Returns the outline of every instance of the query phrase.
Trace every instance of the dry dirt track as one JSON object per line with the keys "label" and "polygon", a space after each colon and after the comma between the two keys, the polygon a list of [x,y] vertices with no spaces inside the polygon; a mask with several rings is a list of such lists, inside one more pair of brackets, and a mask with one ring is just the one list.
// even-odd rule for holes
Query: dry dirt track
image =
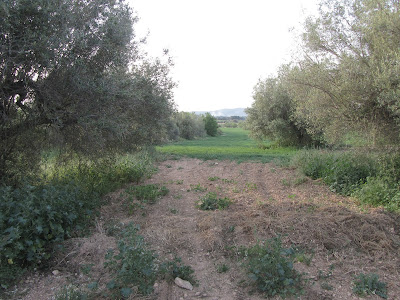
{"label": "dry dirt track", "polygon": [[[351,199],[335,195],[318,182],[300,177],[295,170],[280,168],[272,164],[202,161],[194,159],[168,160],[158,164],[159,171],[144,183],[163,183],[171,192],[154,204],[129,216],[121,203],[120,191],[109,195],[112,203],[102,209],[102,219],[99,223],[97,233],[90,238],[82,239],[71,248],[71,257],[58,266],[64,276],[50,275],[41,279],[38,285],[27,293],[26,299],[45,299],[57,285],[73,279],[82,281],[86,278],[80,272],[79,265],[94,263],[93,271],[105,281],[107,276],[102,269],[105,250],[115,242],[104,234],[104,224],[114,219],[127,224],[130,220],[141,225],[141,233],[151,247],[163,258],[178,256],[194,269],[199,285],[192,291],[183,290],[172,284],[157,281],[154,295],[142,299],[217,299],[221,300],[264,299],[260,294],[249,294],[249,288],[246,284],[247,276],[232,251],[227,250],[233,246],[252,245],[258,240],[263,240],[282,234],[285,246],[294,245],[308,253],[314,255],[310,265],[296,263],[296,269],[307,274],[308,281],[300,299],[360,299],[352,293],[352,281],[355,274],[373,272],[379,274],[381,280],[388,283],[388,299],[400,299],[400,217],[378,210],[360,211]],[[233,204],[226,210],[214,211],[202,211],[196,208],[195,204],[199,197],[211,191],[233,200]],[[226,273],[217,273],[217,266],[222,264],[230,266]],[[207,188],[207,191],[196,191],[196,185]],[[367,299],[381,299],[375,295]],[[331,276],[326,276],[332,269]],[[215,177],[213,182],[209,177]]]}

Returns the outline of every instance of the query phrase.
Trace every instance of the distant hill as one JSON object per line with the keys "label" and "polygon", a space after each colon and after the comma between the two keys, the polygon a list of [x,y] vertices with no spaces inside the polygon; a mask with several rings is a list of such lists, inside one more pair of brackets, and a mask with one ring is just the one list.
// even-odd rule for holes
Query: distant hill
{"label": "distant hill", "polygon": [[212,115],[218,117],[224,117],[237,116],[246,117],[247,115],[244,110],[246,109],[244,108],[235,108],[233,109],[223,109],[212,111],[194,111],[194,113],[199,115],[204,114],[208,112]]}

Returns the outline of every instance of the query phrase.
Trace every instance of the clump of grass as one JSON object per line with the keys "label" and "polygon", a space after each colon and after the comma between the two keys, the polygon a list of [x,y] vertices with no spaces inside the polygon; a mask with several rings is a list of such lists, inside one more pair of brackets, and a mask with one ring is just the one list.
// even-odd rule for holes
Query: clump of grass
{"label": "clump of grass", "polygon": [[215,176],[213,177],[209,177],[208,180],[211,181],[216,181],[220,179],[219,177]]}
{"label": "clump of grass", "polygon": [[379,280],[379,276],[376,274],[365,274],[361,273],[356,279],[354,282],[353,291],[356,295],[361,296],[373,295],[377,295],[385,299],[387,299],[387,290],[386,283],[382,282]]}
{"label": "clump of grass", "polygon": [[279,295],[284,297],[290,295],[296,295],[302,291],[302,275],[295,270],[293,264],[295,251],[291,248],[284,248],[280,237],[279,236],[261,243],[258,243],[252,247],[244,249],[239,249],[241,254],[245,256],[245,266],[252,284],[257,290],[269,297]]}
{"label": "clump of grass", "polygon": [[218,195],[214,192],[208,192],[204,197],[200,197],[200,199],[197,203],[197,207],[201,209],[202,210],[214,210],[227,208],[232,202],[229,198],[225,197],[223,198],[218,197]]}
{"label": "clump of grass", "polygon": [[229,266],[228,266],[225,264],[218,264],[217,267],[217,272],[220,273],[227,273],[225,272],[229,271]]}
{"label": "clump of grass", "polygon": [[156,184],[151,184],[147,185],[144,185],[132,186],[126,189],[126,194],[134,196],[138,200],[144,203],[154,204],[158,198],[166,195],[170,192],[169,191],[165,186],[161,186]]}

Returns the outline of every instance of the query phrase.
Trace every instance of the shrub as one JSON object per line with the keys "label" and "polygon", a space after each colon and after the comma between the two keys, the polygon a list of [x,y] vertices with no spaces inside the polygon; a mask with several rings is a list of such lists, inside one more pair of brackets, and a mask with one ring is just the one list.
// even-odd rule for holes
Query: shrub
{"label": "shrub", "polygon": [[247,249],[244,252],[247,257],[247,259],[245,263],[250,279],[256,288],[267,296],[282,295],[280,296],[294,295],[301,291],[302,287],[302,275],[297,272],[293,266],[293,260],[294,250],[291,248],[283,248],[280,237],[278,236],[263,243],[259,243],[254,246]]}
{"label": "shrub", "polygon": [[204,117],[203,118],[207,135],[212,136],[214,137],[218,135],[218,124],[216,118],[211,115],[210,113],[206,113]]}
{"label": "shrub", "polygon": [[361,273],[356,279],[354,282],[353,292],[358,295],[360,296],[373,295],[377,295],[385,299],[387,299],[387,290],[386,283],[379,281],[379,278],[377,274],[365,274]]}
{"label": "shrub", "polygon": [[66,238],[74,234],[77,230],[82,229],[93,214],[96,203],[95,199],[89,199],[74,182],[64,185],[50,183],[37,186],[25,185],[19,188],[13,188],[6,186],[0,187],[0,229],[1,233],[0,244],[0,261],[2,270],[7,273],[7,269],[25,266],[31,264],[39,264],[49,259],[54,244],[62,242]]}
{"label": "shrub", "polygon": [[360,186],[360,188],[353,193],[352,196],[356,197],[363,203],[364,203],[376,206],[382,205],[390,210],[400,210],[400,193],[397,186],[389,182],[392,180],[386,180],[385,178],[369,177],[367,180],[367,182]]}
{"label": "shrub", "polygon": [[200,201],[198,201],[197,205],[200,209],[205,210],[211,210],[222,209],[226,208],[231,204],[231,200],[230,199],[226,197],[222,198],[219,198],[215,192],[208,192],[204,197],[200,197]]}

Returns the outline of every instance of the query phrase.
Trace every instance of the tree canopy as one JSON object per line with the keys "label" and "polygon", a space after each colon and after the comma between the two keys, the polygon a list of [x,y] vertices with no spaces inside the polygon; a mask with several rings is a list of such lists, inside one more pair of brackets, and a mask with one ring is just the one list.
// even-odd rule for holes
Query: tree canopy
{"label": "tree canopy", "polygon": [[[316,137],[321,136],[330,143],[338,142],[349,132],[355,132],[369,139],[372,144],[387,144],[399,141],[400,131],[400,3],[396,0],[325,0],[320,3],[319,17],[311,17],[306,20],[302,37],[302,58],[282,67],[279,79],[285,82],[287,92],[292,101],[290,105],[292,121],[299,127],[304,127],[309,135]],[[271,127],[274,120],[264,118],[265,128]],[[285,113],[287,109],[282,106],[281,113]],[[256,98],[253,108],[259,105]]]}
{"label": "tree canopy", "polygon": [[137,19],[130,8],[124,0],[89,0],[85,1],[65,0],[5,0],[0,5],[0,100],[0,153],[0,177],[13,176],[14,171],[30,163],[34,164],[35,159],[45,145],[64,147],[86,154],[120,150],[160,141],[166,131],[165,126],[174,108],[172,90],[174,84],[168,76],[170,64],[148,59],[142,52],[133,27]]}

